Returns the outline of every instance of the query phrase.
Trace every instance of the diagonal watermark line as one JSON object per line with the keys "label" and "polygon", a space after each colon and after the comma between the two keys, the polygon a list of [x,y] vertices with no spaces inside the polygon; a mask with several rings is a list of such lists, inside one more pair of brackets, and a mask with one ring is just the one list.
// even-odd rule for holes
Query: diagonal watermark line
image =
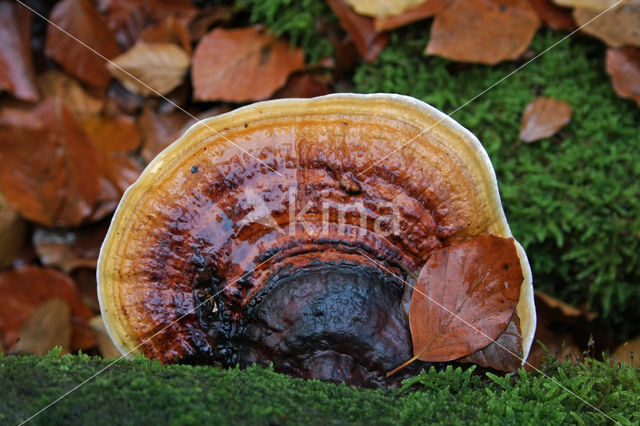
{"label": "diagonal watermark line", "polygon": [[439,124],[463,108],[500,84],[507,79],[527,66],[558,45],[574,35],[580,30],[588,25],[623,2],[625,0],[618,0],[617,2],[565,36],[526,62],[468,100],[450,112],[430,126],[413,137],[388,154],[384,156],[356,175],[359,176],[363,174],[383,161],[409,144],[419,137],[426,133]]}
{"label": "diagonal watermark line", "polygon": [[149,337],[145,339],[139,344],[104,367],[54,400],[29,417],[20,422],[17,426],[22,426],[36,417],[93,379],[120,361],[157,336],[165,331],[169,328],[189,315],[193,314],[199,307],[207,303],[226,289],[240,280],[270,260],[275,256],[281,252],[279,251],[270,256],[262,262],[247,271],[220,290],[200,303],[191,308],[184,314],[161,329]]}
{"label": "diagonal watermark line", "polygon": [[485,337],[501,348],[527,365],[561,388],[604,416],[611,421],[619,425],[620,423],[592,404],[569,389],[556,380],[528,362],[522,357],[512,351],[500,343],[490,337],[485,333],[437,301],[418,289],[413,285],[402,278],[389,269],[384,264],[369,256],[361,250],[358,250],[360,254],[403,282],[403,283],[411,288],[446,312]]}
{"label": "diagonal watermark line", "polygon": [[202,124],[208,129],[248,155],[252,158],[280,176],[284,178],[284,175],[261,160],[259,159],[244,148],[231,140],[210,126],[204,120],[200,120],[185,109],[168,98],[115,63],[85,43],[32,8],[20,0],[15,1],[60,31],[74,40],[81,45],[85,47],[105,61],[113,66],[146,88],[159,97],[166,101],[179,110],[197,122]]}

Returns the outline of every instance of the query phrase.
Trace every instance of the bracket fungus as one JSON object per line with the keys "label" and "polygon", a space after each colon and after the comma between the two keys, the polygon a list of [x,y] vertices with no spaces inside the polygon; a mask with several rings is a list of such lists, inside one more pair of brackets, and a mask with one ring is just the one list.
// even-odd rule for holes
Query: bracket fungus
{"label": "bracket fungus", "polygon": [[[524,251],[512,237],[502,209],[493,167],[480,142],[467,130],[437,109],[410,97],[387,94],[337,94],[310,99],[284,99],[253,104],[197,124],[155,158],[122,198],[101,251],[98,267],[99,296],[103,317],[112,340],[123,354],[141,353],[164,362],[206,363],[225,366],[273,363],[276,370],[297,376],[368,386],[390,384],[386,374],[414,356],[425,362],[473,362],[510,371],[525,362],[532,341],[536,323],[530,270]],[[415,314],[425,302],[416,297],[414,286],[443,309],[430,307],[432,314]],[[433,341],[457,343],[454,351],[432,346]],[[467,313],[477,305],[476,311],[486,322]],[[413,347],[427,338],[429,348]],[[510,265],[518,273],[502,274]],[[446,314],[465,322],[452,322]],[[472,332],[457,333],[468,326]]]}

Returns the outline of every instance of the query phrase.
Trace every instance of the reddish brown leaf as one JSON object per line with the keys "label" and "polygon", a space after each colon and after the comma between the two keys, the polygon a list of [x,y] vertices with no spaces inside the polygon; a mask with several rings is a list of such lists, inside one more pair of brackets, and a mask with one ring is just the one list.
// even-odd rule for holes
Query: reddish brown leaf
{"label": "reddish brown leaf", "polygon": [[568,8],[558,6],[550,0],[530,0],[533,7],[540,18],[546,25],[555,30],[559,30],[570,31],[575,30],[577,26],[572,16],[572,10]]}
{"label": "reddish brown leaf", "polygon": [[151,95],[155,96],[166,95],[182,83],[190,61],[189,56],[186,51],[174,43],[153,43],[139,42],[126,52],[116,57],[108,66],[109,71],[117,78],[124,87],[133,92],[146,96]]}
{"label": "reddish brown leaf", "polygon": [[18,125],[0,128],[0,189],[9,203],[27,219],[46,226],[77,226],[88,218],[91,214],[98,196],[101,175],[100,162],[97,150],[91,141],[76,123],[70,111],[53,98],[43,102],[31,113],[30,118],[22,127]]}
{"label": "reddish brown leaf", "polygon": [[26,224],[14,209],[10,207],[0,192],[0,269],[10,264],[16,256],[22,247],[26,236]]}
{"label": "reddish brown leaf", "polygon": [[520,139],[525,142],[531,142],[550,137],[570,122],[572,112],[569,103],[546,97],[539,97],[527,105],[523,114],[520,135]]}
{"label": "reddish brown leaf", "polygon": [[512,319],[503,333],[493,342],[484,348],[457,360],[458,362],[469,363],[473,363],[481,366],[503,371],[511,372],[516,370],[522,366],[522,337],[519,326],[519,320],[515,312]]}
{"label": "reddish brown leaf", "polygon": [[581,27],[581,31],[603,40],[609,47],[620,47],[624,45],[636,46],[640,46],[640,3],[619,6],[601,15],[601,10],[596,10],[589,8],[578,8],[574,9],[573,16],[577,24]]}
{"label": "reddish brown leaf", "polygon": [[210,29],[214,24],[221,24],[230,21],[233,13],[233,7],[218,5],[202,9],[201,9],[190,23],[189,26],[191,41],[196,42],[200,40]]}
{"label": "reddish brown leaf", "polygon": [[225,100],[235,102],[266,99],[285,84],[289,74],[304,67],[304,55],[301,49],[291,49],[289,43],[275,38],[256,26],[252,27],[228,30],[217,28],[205,36],[198,45],[193,56],[192,77],[195,99],[203,101],[210,100]]}
{"label": "reddish brown leaf", "polygon": [[640,49],[631,47],[624,47],[619,49],[608,49],[606,56],[606,68],[612,79],[614,89],[619,96],[633,99],[640,107]]}
{"label": "reddish brown leaf", "polygon": [[325,95],[331,93],[327,77],[307,73],[305,74],[292,74],[284,87],[276,92],[272,98],[308,98]]}
{"label": "reddish brown leaf", "polygon": [[129,155],[141,145],[142,135],[135,122],[131,117],[121,115],[113,118],[95,117],[86,120],[81,124],[84,130],[94,143],[101,156],[104,175],[118,191],[118,200],[124,192],[138,177],[142,170],[142,165]]}
{"label": "reddish brown leaf", "polygon": [[42,264],[46,266],[53,266],[59,268],[68,273],[78,268],[86,267],[95,269],[101,245],[107,231],[105,224],[101,224],[75,231],[69,230],[55,230],[38,227],[33,234],[33,244]]}
{"label": "reddish brown leaf", "polygon": [[146,28],[140,35],[139,40],[149,43],[171,43],[181,46],[189,55],[192,53],[191,38],[189,27],[190,20],[195,16],[195,11],[186,16],[178,16],[170,15],[156,25]]}
{"label": "reddish brown leaf", "polygon": [[513,315],[520,293],[523,275],[513,238],[502,238],[484,234],[472,240],[444,248],[433,253],[421,271],[412,294],[410,309],[410,323],[414,352],[419,359],[426,361],[448,361],[468,355],[488,346],[504,332]]}
{"label": "reddish brown leaf", "polygon": [[78,81],[59,71],[51,70],[38,75],[36,82],[44,99],[55,97],[59,98],[64,105],[72,112],[75,117],[79,119],[100,114],[105,106],[105,100],[89,95],[80,84]]}
{"label": "reddish brown leaf", "polygon": [[175,112],[159,115],[149,108],[145,107],[142,112],[139,118],[139,124],[144,137],[141,155],[147,163],[149,162],[160,152],[167,146],[179,137],[182,128],[189,118],[184,112]]}
{"label": "reddish brown leaf", "polygon": [[640,367],[640,336],[635,338],[620,345],[613,353],[610,359],[615,362],[624,362],[629,364],[637,368]]}
{"label": "reddish brown leaf", "polygon": [[12,348],[11,353],[18,354],[29,354],[44,355],[56,346],[62,347],[62,353],[68,353],[70,348],[72,331],[71,319],[69,306],[64,300],[58,299],[52,299],[36,307],[26,320],[20,332],[19,340]]}
{"label": "reddish brown leaf", "polygon": [[[118,53],[118,47],[114,37],[108,28],[105,22],[95,9],[89,0],[63,0],[54,6],[49,19],[56,25],[64,30],[108,59],[115,57]],[[54,26],[50,24],[47,31],[46,53],[62,66],[68,72],[84,82],[105,89],[109,83],[111,76],[106,67],[106,61],[88,48]]]}
{"label": "reddish brown leaf", "polygon": [[535,11],[527,0],[479,0],[471,2],[460,0],[455,0],[451,5],[436,15],[431,30],[431,34],[426,51],[427,54],[443,56],[457,61],[482,63],[492,65],[504,60],[515,59],[521,55],[529,45],[540,23]]}
{"label": "reddish brown leaf", "polygon": [[383,47],[388,43],[389,37],[389,33],[384,33],[378,34],[375,29],[372,18],[363,16],[356,13],[346,4],[344,0],[327,0],[329,5],[353,40],[356,46],[358,53],[367,61],[372,62],[376,59]]}
{"label": "reddish brown leaf", "polygon": [[447,7],[453,0],[427,0],[413,8],[407,10],[400,14],[395,16],[379,17],[374,18],[374,27],[378,33],[398,28],[424,19],[434,15]]}
{"label": "reddish brown leaf", "polygon": [[7,1],[0,1],[0,90],[4,89],[19,99],[30,101],[38,101],[38,94],[34,82],[34,74],[29,43],[31,23],[32,17],[28,9],[16,3]]}
{"label": "reddish brown leaf", "polygon": [[93,316],[92,312],[82,301],[79,296],[74,283],[68,276],[55,270],[33,266],[29,266],[0,274],[0,298],[3,302],[3,307],[0,311],[0,331],[6,348],[13,345],[18,337],[25,322],[38,306],[47,301],[55,299],[61,299],[70,305],[73,328],[71,348],[73,350],[90,348],[96,344],[91,331],[84,322]]}

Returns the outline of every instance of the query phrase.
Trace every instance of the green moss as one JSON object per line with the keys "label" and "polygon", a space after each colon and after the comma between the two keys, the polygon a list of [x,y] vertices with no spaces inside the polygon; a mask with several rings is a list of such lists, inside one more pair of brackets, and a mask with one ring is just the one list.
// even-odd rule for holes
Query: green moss
{"label": "green moss", "polygon": [[[451,116],[479,137],[489,153],[497,172],[504,207],[514,234],[524,245],[532,263],[535,286],[576,304],[587,303],[624,335],[640,332],[640,317],[637,307],[640,302],[640,195],[640,109],[632,102],[621,99],[614,93],[604,66],[604,48],[593,40],[572,38],[563,42]],[[419,98],[446,112],[451,112],[516,69],[521,63],[506,63],[493,67],[457,64],[438,57],[425,57],[423,53],[428,37],[428,25],[418,24],[405,31],[395,33],[375,64],[362,64],[354,75],[355,91],[401,93]],[[518,144],[518,137],[522,110],[539,94],[570,102],[573,110],[572,122],[555,137],[531,144]],[[530,48],[537,53],[559,41],[563,34],[542,31],[535,38]]]}
{"label": "green moss", "polygon": [[4,391],[0,403],[0,424],[17,424],[95,374],[93,378],[34,419],[33,424],[244,424],[347,424],[420,424],[438,422],[453,424],[481,423],[554,424],[562,423],[607,424],[606,417],[563,389],[561,385],[623,424],[640,421],[640,371],[625,365],[609,366],[603,362],[589,361],[577,366],[556,365],[545,370],[553,379],[521,371],[512,377],[478,373],[473,369],[449,368],[445,371],[430,370],[404,382],[404,388],[393,390],[370,390],[290,378],[259,367],[227,370],[212,367],[166,366],[142,358],[134,361],[122,360],[111,365],[112,361],[84,356],[65,356],[57,358],[59,352],[43,357],[0,357],[0,382]]}
{"label": "green moss", "polygon": [[319,17],[335,22],[336,20],[325,1],[309,0],[240,0],[236,2],[240,7],[247,7],[250,11],[250,22],[258,24],[262,24],[268,27],[271,32],[278,36],[285,36],[289,38],[292,44],[302,47],[309,63],[315,62],[326,56],[330,56],[333,52],[333,47],[330,42],[319,35],[316,29]]}

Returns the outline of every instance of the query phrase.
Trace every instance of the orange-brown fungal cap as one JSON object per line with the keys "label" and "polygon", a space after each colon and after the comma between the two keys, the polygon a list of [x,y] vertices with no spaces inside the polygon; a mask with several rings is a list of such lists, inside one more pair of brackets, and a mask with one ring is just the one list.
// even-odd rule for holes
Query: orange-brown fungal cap
{"label": "orange-brown fungal cap", "polygon": [[[123,353],[140,353],[166,361],[213,359],[231,349],[219,345],[247,327],[243,322],[275,281],[288,279],[298,270],[324,263],[342,270],[328,275],[350,276],[350,265],[358,265],[372,278],[385,269],[406,278],[406,271],[418,271],[433,251],[486,233],[509,238],[511,234],[500,203],[496,179],[489,158],[477,139],[459,124],[427,104],[405,96],[385,94],[368,95],[340,94],[305,100],[287,99],[257,103],[196,124],[151,162],[137,182],[124,195],[102,248],[98,268],[99,293],[103,317],[114,342]],[[518,246],[524,281],[517,309],[522,335],[522,352],[526,358],[535,326],[530,268],[523,250]],[[384,318],[393,330],[402,318]],[[301,284],[314,281],[301,275]],[[387,274],[381,281],[395,281]],[[400,279],[392,285],[404,286]],[[385,334],[383,329],[371,333]]]}

